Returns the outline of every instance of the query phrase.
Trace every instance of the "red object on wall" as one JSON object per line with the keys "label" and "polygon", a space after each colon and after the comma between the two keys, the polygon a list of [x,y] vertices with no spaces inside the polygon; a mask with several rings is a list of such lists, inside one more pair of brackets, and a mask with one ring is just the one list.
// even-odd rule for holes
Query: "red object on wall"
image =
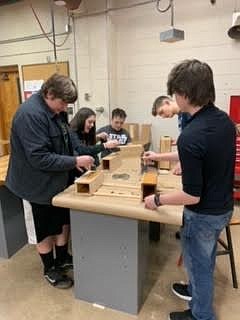
{"label": "red object on wall", "polygon": [[24,91],[24,99],[26,100],[31,97],[32,93],[32,91]]}
{"label": "red object on wall", "polygon": [[[236,153],[235,170],[234,189],[234,199],[239,200],[240,198],[240,137],[238,136],[236,140]],[[240,96],[231,96],[230,99],[230,107],[229,114],[231,119],[232,119],[235,124],[240,124]]]}
{"label": "red object on wall", "polygon": [[230,99],[230,107],[229,114],[231,119],[237,124],[239,124],[240,122],[240,96],[231,96]]}

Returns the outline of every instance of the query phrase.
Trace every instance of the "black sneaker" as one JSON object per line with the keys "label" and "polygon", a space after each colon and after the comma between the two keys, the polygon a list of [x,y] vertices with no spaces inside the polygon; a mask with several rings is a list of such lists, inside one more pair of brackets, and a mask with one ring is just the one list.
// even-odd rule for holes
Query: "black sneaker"
{"label": "black sneaker", "polygon": [[169,314],[169,318],[167,319],[172,320],[196,320],[195,316],[194,318],[193,316],[190,309],[180,312],[173,312]]}
{"label": "black sneaker", "polygon": [[52,268],[45,272],[44,275],[45,279],[53,286],[60,289],[67,289],[73,286],[73,280],[69,277],[67,275],[63,275],[61,271],[54,267],[52,267]]}
{"label": "black sneaker", "polygon": [[67,255],[64,261],[60,261],[57,259],[55,259],[55,266],[60,269],[64,271],[72,270],[73,268],[73,259],[72,254],[71,256],[68,252]]}
{"label": "black sneaker", "polygon": [[188,291],[188,286],[187,284],[175,283],[172,286],[172,292],[177,296],[182,299],[186,301],[191,301],[192,299],[192,298]]}

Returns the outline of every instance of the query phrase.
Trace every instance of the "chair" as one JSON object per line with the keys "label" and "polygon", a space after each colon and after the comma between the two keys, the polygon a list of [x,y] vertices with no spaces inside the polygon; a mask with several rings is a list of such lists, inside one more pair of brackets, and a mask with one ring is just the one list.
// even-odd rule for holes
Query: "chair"
{"label": "chair", "polygon": [[[223,248],[223,250],[218,250],[217,252],[217,256],[224,255],[229,255],[231,270],[233,286],[233,288],[237,289],[238,287],[238,282],[237,278],[235,262],[232,241],[231,230],[231,226],[238,225],[240,225],[240,219],[233,217],[230,222],[225,228],[226,236],[226,241],[225,241],[220,238],[219,237],[218,242]],[[181,266],[183,262],[183,258],[182,254],[178,257],[177,266]]]}
{"label": "chair", "polygon": [[220,238],[219,237],[218,242],[223,248],[223,250],[221,250],[217,251],[217,256],[224,255],[229,255],[231,270],[232,277],[233,287],[237,289],[238,287],[238,282],[237,278],[235,262],[233,249],[231,231],[231,226],[238,225],[240,225],[240,219],[235,218],[233,217],[230,222],[226,227],[225,229],[226,235],[226,241],[225,241]]}

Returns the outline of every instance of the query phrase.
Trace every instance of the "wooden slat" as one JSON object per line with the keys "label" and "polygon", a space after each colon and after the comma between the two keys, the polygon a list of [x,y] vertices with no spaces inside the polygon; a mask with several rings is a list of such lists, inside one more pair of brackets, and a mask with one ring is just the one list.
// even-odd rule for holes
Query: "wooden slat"
{"label": "wooden slat", "polygon": [[[160,142],[160,153],[172,152],[171,151],[171,137],[167,136],[163,136],[165,137],[161,137]],[[159,168],[162,169],[170,169],[170,161],[159,161]]]}
{"label": "wooden slat", "polygon": [[230,222],[229,225],[240,225],[240,217],[239,219],[235,217],[233,217]]}
{"label": "wooden slat", "polygon": [[0,145],[6,145],[10,144],[10,140],[4,140],[0,139]]}
{"label": "wooden slat", "polygon": [[53,63],[46,63],[27,65],[23,65],[22,68],[23,79],[24,81],[29,80],[47,80],[52,74],[57,73],[68,76],[69,74],[69,67],[68,62],[58,62],[57,64]]}
{"label": "wooden slat", "polygon": [[0,157],[0,185],[4,185],[7,172],[8,164],[9,160],[9,156],[7,155],[8,156],[4,156]]}
{"label": "wooden slat", "polygon": [[151,142],[151,124],[142,124],[141,126],[140,141],[142,145],[144,145]]}

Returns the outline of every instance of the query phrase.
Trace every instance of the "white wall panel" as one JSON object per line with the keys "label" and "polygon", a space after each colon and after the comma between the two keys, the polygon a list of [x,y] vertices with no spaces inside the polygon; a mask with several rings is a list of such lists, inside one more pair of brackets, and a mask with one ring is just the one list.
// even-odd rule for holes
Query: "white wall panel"
{"label": "white wall panel", "polygon": [[[216,88],[216,104],[224,110],[228,111],[230,95],[240,94],[240,42],[230,39],[227,35],[227,31],[231,24],[233,11],[235,7],[236,0],[218,0],[215,6],[210,5],[210,0],[193,1],[183,0],[175,0],[175,23],[177,28],[184,29],[185,33],[185,41],[169,44],[159,42],[159,32],[169,28],[170,22],[170,13],[161,14],[155,9],[156,2],[121,10],[111,11],[108,16],[102,14],[93,16],[76,18],[76,52],[77,66],[74,62],[73,41],[73,34],[58,52],[58,60],[70,60],[70,72],[73,80],[78,73],[78,82],[80,106],[87,106],[91,107],[104,106],[105,110],[104,115],[98,115],[98,126],[103,125],[108,122],[110,111],[116,107],[124,107],[128,115],[128,122],[152,123],[154,147],[158,146],[159,136],[169,134],[175,137],[178,133],[176,118],[171,120],[152,118],[151,113],[152,102],[159,94],[166,94],[166,84],[168,73],[175,64],[186,58],[197,58],[205,61],[211,65],[214,72]],[[14,5],[1,7],[0,14],[0,40],[33,35],[41,33],[27,4],[22,2]],[[40,63],[45,62],[49,55],[53,60],[53,54],[52,45],[43,39],[0,45],[0,65]],[[107,3],[110,8],[134,5],[144,0],[84,0],[80,12],[87,13],[105,10]],[[33,3],[46,30],[51,31],[51,21],[48,0],[40,1],[34,0]],[[66,17],[64,9],[55,7],[56,33],[65,31]],[[90,101],[84,100],[85,93],[90,93]],[[168,4],[168,0],[162,0],[162,5]],[[64,38],[57,37],[57,43]],[[240,12],[240,3],[237,3],[238,8]]]}
{"label": "white wall panel", "polygon": [[[117,92],[119,104],[126,106],[129,120],[139,122],[151,121],[153,128],[154,146],[157,147],[159,136],[167,133],[176,137],[178,133],[176,120],[154,119],[150,116],[152,103],[159,94],[166,94],[166,84],[168,73],[175,64],[182,60],[196,58],[205,61],[211,65],[214,71],[216,88],[216,103],[224,110],[228,111],[230,94],[240,94],[240,42],[234,41],[227,36],[227,31],[231,24],[235,1],[219,0],[215,6],[211,6],[209,1],[192,1],[183,0],[175,2],[175,21],[177,27],[185,30],[185,40],[171,44],[159,42],[159,32],[169,28],[170,19],[169,12],[161,14],[156,11],[155,4],[150,4],[117,12],[112,16],[117,32],[117,76]],[[121,1],[115,1],[115,5],[120,5]],[[128,1],[128,3],[136,3],[136,1]]]}

